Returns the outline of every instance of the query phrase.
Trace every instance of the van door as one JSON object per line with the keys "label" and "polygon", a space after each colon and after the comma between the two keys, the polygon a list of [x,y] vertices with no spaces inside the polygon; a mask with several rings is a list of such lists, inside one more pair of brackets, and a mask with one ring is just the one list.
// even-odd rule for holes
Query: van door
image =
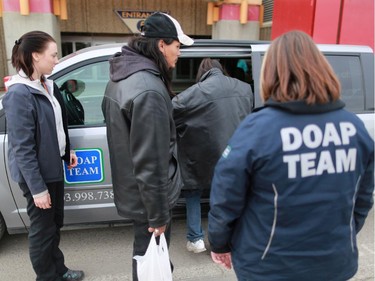
{"label": "van door", "polygon": [[62,73],[56,73],[51,77],[59,87],[67,109],[69,125],[69,130],[71,145],[76,152],[78,162],[78,166],[69,170],[64,164],[65,176],[65,224],[108,222],[125,220],[118,215],[113,200],[113,192],[111,180],[109,157],[106,135],[106,129],[102,112],[101,105],[107,83],[109,79],[109,68],[108,57],[100,57],[71,66]]}

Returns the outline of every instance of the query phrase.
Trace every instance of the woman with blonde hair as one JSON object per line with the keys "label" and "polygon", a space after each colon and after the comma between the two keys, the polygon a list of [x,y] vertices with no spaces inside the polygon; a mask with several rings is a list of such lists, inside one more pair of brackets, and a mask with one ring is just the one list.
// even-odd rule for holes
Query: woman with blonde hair
{"label": "woman with blonde hair", "polygon": [[355,235],[360,231],[373,204],[374,178],[374,144],[363,123],[356,115],[345,110],[345,105],[340,99],[340,84],[332,68],[309,36],[301,31],[290,31],[273,41],[264,59],[261,76],[261,93],[265,103],[262,109],[248,116],[236,130],[215,169],[211,190],[208,235],[212,251],[211,255],[214,261],[228,268],[234,267],[238,280],[297,280],[325,280],[336,281],[348,280],[356,273],[358,266],[358,252]]}

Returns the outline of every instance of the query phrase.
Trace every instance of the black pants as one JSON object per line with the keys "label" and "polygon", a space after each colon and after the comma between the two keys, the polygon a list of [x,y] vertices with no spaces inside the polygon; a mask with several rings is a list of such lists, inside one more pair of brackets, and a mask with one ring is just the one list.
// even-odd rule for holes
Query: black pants
{"label": "black pants", "polygon": [[[134,235],[133,252],[133,256],[138,255],[142,256],[145,254],[149,244],[152,234],[153,233],[148,232],[149,224],[150,223],[146,222],[133,221]],[[137,261],[133,259],[132,264],[132,271],[133,281],[138,281],[137,272]],[[166,230],[164,234],[167,242],[169,248],[170,241],[171,227],[171,222],[169,222]],[[157,237],[156,239],[157,245],[159,242],[159,237]],[[173,272],[173,266],[171,262],[171,267]]]}
{"label": "black pants", "polygon": [[37,276],[36,281],[54,281],[59,279],[68,269],[64,263],[64,256],[62,252],[59,248],[60,236],[60,230],[63,225],[64,209],[64,185],[62,181],[47,184],[48,190],[51,198],[52,206],[50,209],[42,209],[35,207],[34,200],[27,185],[23,183],[19,183],[19,185],[22,190],[27,201],[27,212],[30,219],[30,227],[28,236],[29,240],[29,253],[32,265]]}

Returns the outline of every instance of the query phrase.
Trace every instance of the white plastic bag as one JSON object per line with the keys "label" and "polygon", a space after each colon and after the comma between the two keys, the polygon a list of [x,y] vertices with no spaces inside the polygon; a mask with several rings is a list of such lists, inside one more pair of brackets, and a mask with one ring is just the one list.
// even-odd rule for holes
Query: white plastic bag
{"label": "white plastic bag", "polygon": [[136,256],[132,257],[137,261],[137,269],[138,281],[172,281],[172,275],[170,262],[168,248],[164,233],[160,234],[160,241],[158,246],[156,243],[156,239],[154,233],[152,236],[148,247],[146,252],[144,256]]}

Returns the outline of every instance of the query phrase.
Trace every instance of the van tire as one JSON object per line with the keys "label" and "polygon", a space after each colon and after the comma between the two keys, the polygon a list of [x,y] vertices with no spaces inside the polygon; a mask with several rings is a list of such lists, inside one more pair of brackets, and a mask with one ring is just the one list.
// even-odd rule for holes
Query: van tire
{"label": "van tire", "polygon": [[3,236],[6,230],[6,226],[5,221],[1,213],[0,214],[0,241]]}

